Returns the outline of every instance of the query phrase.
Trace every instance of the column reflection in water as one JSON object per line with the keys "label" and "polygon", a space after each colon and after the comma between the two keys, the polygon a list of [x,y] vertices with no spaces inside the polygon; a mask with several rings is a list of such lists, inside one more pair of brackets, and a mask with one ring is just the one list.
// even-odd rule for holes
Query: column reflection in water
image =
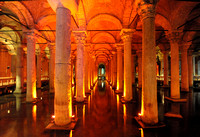
{"label": "column reflection in water", "polygon": [[126,130],[126,118],[127,114],[126,110],[126,106],[127,105],[123,104],[123,108],[124,120],[124,127]]}
{"label": "column reflection in water", "polygon": [[36,121],[36,117],[37,109],[37,105],[34,105],[32,109],[33,119],[35,123]]}
{"label": "column reflection in water", "polygon": [[83,106],[83,127],[85,127],[85,103]]}
{"label": "column reflection in water", "polygon": [[18,112],[20,110],[21,106],[21,94],[14,94],[16,98],[16,111]]}
{"label": "column reflection in water", "polygon": [[119,106],[119,95],[117,95],[117,119],[118,127],[119,127],[120,122],[120,118],[119,115],[120,117]]}

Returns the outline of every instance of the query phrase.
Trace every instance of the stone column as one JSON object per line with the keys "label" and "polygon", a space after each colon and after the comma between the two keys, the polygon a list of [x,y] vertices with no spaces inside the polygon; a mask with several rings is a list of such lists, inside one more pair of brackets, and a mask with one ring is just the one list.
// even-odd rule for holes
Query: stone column
{"label": "stone column", "polygon": [[129,101],[132,100],[132,74],[131,53],[132,49],[131,48],[132,36],[135,31],[136,30],[128,29],[122,29],[121,34],[122,40],[123,38],[124,46],[124,99],[125,101]]}
{"label": "stone column", "polygon": [[132,64],[132,85],[135,85],[135,56],[137,55],[133,54],[132,55],[132,62],[131,60]]}
{"label": "stone column", "polygon": [[71,11],[67,8],[63,7],[61,4],[57,7],[56,12],[56,42],[55,63],[55,91],[54,104],[55,124],[60,126],[69,124],[71,122],[72,110],[72,105],[71,84],[71,35]]}
{"label": "stone column", "polygon": [[168,86],[168,51],[163,51],[164,67],[164,86]]}
{"label": "stone column", "polygon": [[36,69],[37,69],[36,72],[36,85],[37,89],[40,89],[41,87],[41,55],[40,51],[37,51],[36,54],[36,62],[37,60]]}
{"label": "stone column", "polygon": [[142,50],[139,49],[137,52],[138,60],[138,88],[142,88]]}
{"label": "stone column", "polygon": [[113,84],[113,55],[111,55],[110,66],[110,83],[112,87]]}
{"label": "stone column", "polygon": [[142,22],[142,95],[141,118],[144,123],[152,125],[158,123],[158,115],[157,96],[157,90],[156,71],[156,52],[155,33],[155,5],[152,4],[142,3],[139,10],[140,18]]}
{"label": "stone column", "polygon": [[116,89],[117,83],[117,56],[115,50],[113,53],[113,88]]}
{"label": "stone column", "polygon": [[23,56],[24,52],[22,47],[21,45],[17,45],[17,52],[16,67],[16,88],[14,92],[15,93],[19,93],[23,92],[24,86],[23,67],[24,69],[23,64]]}
{"label": "stone column", "polygon": [[36,38],[34,30],[30,30],[32,31],[28,31],[26,32],[27,40],[27,85],[26,100],[27,102],[31,102],[35,100],[33,99],[37,97],[36,92],[36,66],[35,61],[36,63],[35,58],[35,48]]}
{"label": "stone column", "polygon": [[83,72],[84,76],[83,74],[84,78],[84,89],[85,93],[89,93],[88,82],[88,67],[89,69],[88,64],[88,53],[87,52],[88,48],[87,50],[88,46],[86,44],[84,47],[84,74]]}
{"label": "stone column", "polygon": [[181,50],[181,91],[189,91],[189,81],[188,77],[189,79],[188,74],[189,74],[188,71],[188,50],[189,46],[187,45],[182,45]]}
{"label": "stone column", "polygon": [[123,88],[122,85],[123,87],[123,80],[122,82],[123,78],[122,67],[123,66],[122,61],[122,45],[117,45],[117,92],[122,92]]}
{"label": "stone column", "polygon": [[178,99],[180,99],[180,91],[179,74],[179,45],[178,43],[180,35],[179,32],[173,31],[175,32],[171,32],[168,37],[169,37],[170,42],[171,58],[171,98]]}
{"label": "stone column", "polygon": [[50,54],[49,69],[49,83],[50,93],[54,93],[55,91],[55,43],[51,43],[49,44]]}
{"label": "stone column", "polygon": [[189,50],[188,57],[188,64],[189,78],[189,87],[193,87],[193,63],[192,50]]}

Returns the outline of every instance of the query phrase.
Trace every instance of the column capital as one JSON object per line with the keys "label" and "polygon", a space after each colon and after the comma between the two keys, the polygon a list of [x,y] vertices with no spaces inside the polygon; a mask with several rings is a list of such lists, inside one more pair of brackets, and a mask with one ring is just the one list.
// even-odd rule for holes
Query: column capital
{"label": "column capital", "polygon": [[132,39],[133,33],[137,30],[135,29],[124,29],[126,28],[122,29],[120,33],[121,37],[123,40],[124,41],[130,41]]}
{"label": "column capital", "polygon": [[181,45],[180,47],[181,51],[187,51],[191,45],[193,43],[189,42],[187,42],[182,44]]}
{"label": "column capital", "polygon": [[23,32],[27,38],[32,39],[30,40],[35,40],[37,37],[38,31],[35,29],[27,30],[29,29],[24,29]]}
{"label": "column capital", "polygon": [[179,42],[182,35],[181,36],[182,32],[181,30],[173,30],[171,31],[166,35],[170,42],[174,43],[174,42],[178,43]]}
{"label": "column capital", "polygon": [[117,50],[122,50],[123,46],[125,45],[121,43],[116,43],[118,44],[115,44]]}
{"label": "column capital", "polygon": [[155,4],[153,4],[147,3],[142,1],[142,3],[141,1],[138,5],[138,14],[140,15],[140,19],[143,20],[146,18],[155,18]]}
{"label": "column capital", "polygon": [[111,51],[112,55],[115,55],[116,53],[116,51]]}
{"label": "column capital", "polygon": [[192,56],[194,50],[189,49],[188,52],[188,56]]}
{"label": "column capital", "polygon": [[76,41],[76,43],[84,43],[85,45],[85,39],[86,41],[87,34],[85,30],[76,30],[72,31]]}

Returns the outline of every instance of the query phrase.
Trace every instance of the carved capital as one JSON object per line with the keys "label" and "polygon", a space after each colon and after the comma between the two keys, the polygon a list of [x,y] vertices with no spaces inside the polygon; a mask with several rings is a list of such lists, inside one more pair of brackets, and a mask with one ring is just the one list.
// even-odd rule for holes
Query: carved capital
{"label": "carved capital", "polygon": [[181,31],[175,30],[176,31],[172,31],[170,32],[166,35],[170,42],[175,43],[173,42],[179,43],[182,35],[180,34],[182,34]]}
{"label": "carved capital", "polygon": [[124,42],[131,42],[132,40],[133,33],[137,30],[134,29],[122,29],[120,33],[121,37]]}
{"label": "carved capital", "polygon": [[23,32],[27,39],[29,39],[33,41],[36,40],[37,36],[36,33],[37,35],[38,31],[34,29],[30,30],[24,30]]}
{"label": "carved capital", "polygon": [[87,34],[86,31],[73,31],[74,36],[77,44],[80,43],[85,44]]}
{"label": "carved capital", "polygon": [[143,20],[147,18],[155,18],[155,5],[154,4],[150,4],[145,2],[140,2],[138,5],[138,14],[140,15],[140,19]]}
{"label": "carved capital", "polygon": [[115,44],[117,51],[119,51],[123,49],[124,44],[118,43],[119,44]]}

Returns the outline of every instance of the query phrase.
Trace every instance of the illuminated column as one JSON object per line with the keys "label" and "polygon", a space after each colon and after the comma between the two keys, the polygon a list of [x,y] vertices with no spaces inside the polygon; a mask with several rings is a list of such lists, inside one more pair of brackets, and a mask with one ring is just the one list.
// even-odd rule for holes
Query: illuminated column
{"label": "illuminated column", "polygon": [[171,58],[171,98],[178,99],[180,99],[180,92],[179,75],[179,43],[178,45],[179,38],[179,34],[180,36],[179,32],[171,32],[168,37],[169,37],[170,42]]}
{"label": "illuminated column", "polygon": [[189,50],[188,57],[188,64],[189,78],[189,87],[193,87],[193,63],[192,50]]}
{"label": "illuminated column", "polygon": [[129,101],[132,100],[132,69],[131,64],[132,66],[131,61],[131,50],[132,52],[131,48],[132,36],[135,31],[136,30],[128,29],[122,29],[121,32],[121,36],[123,40],[124,44],[124,99],[125,101]]}
{"label": "illuminated column", "polygon": [[111,81],[111,87],[113,84],[113,55],[111,55],[111,59],[110,62],[111,60],[110,64],[111,63],[110,67],[110,71]]}
{"label": "illuminated column", "polygon": [[26,100],[27,102],[31,102],[35,100],[33,99],[37,97],[36,92],[36,72],[35,55],[35,48],[36,38],[34,30],[32,30],[27,32],[26,31],[27,41],[27,85]]}
{"label": "illuminated column", "polygon": [[123,89],[122,85],[123,87],[122,79],[123,81],[122,65],[123,67],[122,60],[122,45],[117,45],[117,92],[122,92]]}
{"label": "illuminated column", "polygon": [[142,3],[139,10],[140,18],[142,22],[142,99],[141,114],[142,114],[141,118],[144,123],[153,125],[154,124],[158,123],[158,117],[157,98],[157,90],[156,71],[156,52],[155,33],[155,5],[152,4]]}
{"label": "illuminated column", "polygon": [[84,31],[75,31],[74,33],[77,44],[77,49],[76,66],[76,70],[77,74],[76,81],[76,101],[79,102],[83,102],[84,100],[85,93],[84,86],[84,69],[85,71],[84,66],[84,47],[86,35],[86,32]]}
{"label": "illuminated column", "polygon": [[21,45],[17,45],[17,53],[16,68],[16,88],[14,92],[15,93],[19,93],[23,92],[23,91],[24,85],[23,87],[24,82],[23,67],[24,69],[23,64],[23,53],[24,55],[23,49]]}
{"label": "illuminated column", "polygon": [[84,47],[84,76],[83,74],[84,78],[84,89],[85,93],[88,93],[89,92],[88,83],[88,55],[87,50],[88,46],[86,44]]}
{"label": "illuminated column", "polygon": [[67,8],[63,7],[61,4],[57,6],[56,13],[56,43],[55,64],[55,91],[54,104],[55,124],[60,126],[65,125],[71,122],[72,108],[71,87],[71,57],[70,59],[71,51],[71,11]]}
{"label": "illuminated column", "polygon": [[132,85],[135,85],[135,54],[133,54],[132,57],[132,62],[131,60],[132,64]]}
{"label": "illuminated column", "polygon": [[187,45],[182,45],[181,50],[181,91],[189,91],[189,81],[188,77],[189,79],[188,74],[189,74],[188,71],[188,54],[187,54],[189,46]]}
{"label": "illuminated column", "polygon": [[168,51],[163,51],[163,54],[164,58],[163,56],[164,60],[164,86],[168,86]]}
{"label": "illuminated column", "polygon": [[113,53],[113,88],[116,89],[117,83],[117,56],[115,51],[111,52]]}
{"label": "illuminated column", "polygon": [[49,44],[50,54],[49,69],[49,83],[50,93],[54,93],[55,91],[55,43],[51,43]]}
{"label": "illuminated column", "polygon": [[142,51],[140,48],[137,52],[138,60],[138,88],[142,88]]}
{"label": "illuminated column", "polygon": [[37,60],[36,69],[37,69],[36,72],[36,85],[37,89],[40,89],[41,87],[41,55],[40,51],[37,51],[36,54],[36,62]]}

